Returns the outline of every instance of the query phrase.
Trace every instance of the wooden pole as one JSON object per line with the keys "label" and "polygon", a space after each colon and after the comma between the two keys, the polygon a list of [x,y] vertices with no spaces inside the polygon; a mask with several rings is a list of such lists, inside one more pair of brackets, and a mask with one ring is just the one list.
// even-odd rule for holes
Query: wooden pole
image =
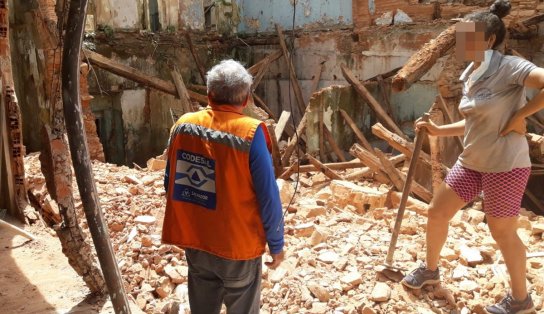
{"label": "wooden pole", "polygon": [[0,220],[0,227],[3,227],[9,229],[22,236],[33,241],[36,240],[35,236],[34,236],[30,233],[24,230],[5,221],[1,219]]}
{"label": "wooden pole", "polygon": [[281,163],[281,157],[278,145],[277,138],[276,138],[273,125],[271,123],[267,123],[266,125],[267,127],[271,142],[272,156],[273,163],[275,171],[276,178],[280,175],[282,170],[283,170]]}
{"label": "wooden pole", "polygon": [[[444,143],[441,137],[435,136],[428,136],[429,140],[430,148],[430,152],[432,172],[432,191],[436,192],[444,180],[445,175],[442,171],[441,167],[442,161],[442,153],[444,150]],[[430,121],[437,125],[444,125],[444,116],[443,112],[439,109],[433,107],[430,111]]]}
{"label": "wooden pole", "polygon": [[287,111],[283,111],[280,116],[280,117],[277,122],[275,130],[275,135],[277,139],[280,139],[283,133],[291,115],[291,113]]}
{"label": "wooden pole", "polygon": [[115,313],[131,313],[121,276],[111,243],[107,225],[105,221],[98,201],[99,199],[93,176],[85,132],[83,125],[79,91],[80,59],[80,52],[87,6],[87,0],[72,0],[70,2],[65,34],[65,43],[63,50],[61,79],[62,85],[62,99],[68,137],[70,145],[71,156],[84,211],[93,240],[97,254],[106,283]]}
{"label": "wooden pole", "polygon": [[198,69],[201,78],[204,84],[206,84],[206,76],[204,68],[199,59],[195,51],[190,34],[187,30],[185,33],[185,37],[187,41],[190,51],[194,59]]}
{"label": "wooden pole", "polygon": [[350,153],[355,157],[359,158],[359,160],[371,169],[376,174],[375,177],[376,180],[381,183],[387,184],[391,183],[386,173],[381,169],[381,165],[377,157],[369,151],[365,149],[358,144],[354,144],[350,149]]}
{"label": "wooden pole", "polygon": [[324,121],[323,102],[321,97],[320,105],[317,112],[318,116],[318,120],[319,140],[319,151],[320,161],[322,162],[326,162],[325,151],[325,144],[324,125]]}
{"label": "wooden pole", "polygon": [[176,69],[175,69],[171,71],[171,75],[173,79],[176,89],[177,89],[178,97],[181,101],[182,106],[184,113],[192,112],[192,104],[182,77],[178,70]]}
{"label": "wooden pole", "polygon": [[309,154],[306,155],[306,156],[311,164],[313,165],[326,175],[328,177],[333,180],[342,180],[342,177],[329,168]]}
{"label": "wooden pole", "polygon": [[[437,104],[438,108],[442,110],[444,114],[444,118],[448,124],[454,123],[454,119],[452,113],[447,106],[445,101],[441,95],[439,93],[438,98],[435,102]],[[461,137],[459,136],[455,136],[455,141],[457,145],[461,150],[461,152],[464,148],[463,141]]]}
{"label": "wooden pole", "polygon": [[356,136],[360,144],[368,150],[372,150],[372,147],[364,135],[359,129],[355,123],[347,113],[342,109],[340,109],[340,112],[343,118],[350,127]]}
{"label": "wooden pole", "polygon": [[341,65],[341,69],[343,74],[345,78],[352,86],[356,91],[370,106],[376,114],[378,119],[383,122],[386,126],[403,138],[407,139],[407,137],[387,113],[381,105],[380,105],[366,88],[345,65]]}
{"label": "wooden pole", "polygon": [[295,133],[291,138],[289,141],[282,158],[282,164],[283,166],[287,166],[289,164],[289,160],[300,138],[306,127],[308,110],[309,106],[305,111],[305,112],[297,128]]}
{"label": "wooden pole", "polygon": [[274,53],[267,56],[262,59],[249,68],[248,67],[248,71],[252,76],[256,76],[263,65],[267,63],[271,63],[280,58],[281,58],[282,54],[283,54],[282,50],[279,50],[275,52]]}
{"label": "wooden pole", "polygon": [[393,184],[397,191],[402,191],[402,189],[404,185],[404,183],[402,179],[398,173],[396,168],[389,160],[386,156],[379,148],[375,148],[374,153],[375,151],[375,154],[378,158],[382,166],[382,169],[387,175]]}
{"label": "wooden pole", "polygon": [[[345,180],[355,180],[372,174],[374,172],[368,167],[366,167],[345,176]],[[405,161],[406,157],[406,156],[402,154],[391,157],[389,160],[393,165],[397,165],[397,164]]]}
{"label": "wooden pole", "polygon": [[283,34],[283,28],[278,24],[276,24],[276,30],[278,35],[280,46],[282,50],[283,56],[289,71],[289,74],[294,94],[301,114],[305,112],[306,105],[305,105],[301,87],[297,78],[293,62],[292,61],[287,48]]}
{"label": "wooden pole", "polygon": [[337,144],[331,132],[325,124],[323,130],[325,137],[331,148],[337,157],[339,161],[345,162],[346,160],[344,154]]}
{"label": "wooden pole", "polygon": [[[325,163],[324,165],[331,169],[332,170],[342,170],[365,167],[366,166],[357,159],[353,159],[355,160],[345,162]],[[302,173],[319,171],[320,170],[314,167],[314,166],[310,164],[311,165],[301,165],[298,169],[298,171]],[[283,167],[283,172],[289,170],[292,166],[288,167]]]}

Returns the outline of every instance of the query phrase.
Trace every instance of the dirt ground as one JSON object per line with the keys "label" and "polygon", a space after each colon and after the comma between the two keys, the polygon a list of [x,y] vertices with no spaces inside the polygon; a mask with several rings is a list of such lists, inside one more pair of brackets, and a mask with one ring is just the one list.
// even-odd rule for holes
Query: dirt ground
{"label": "dirt ground", "polygon": [[[37,241],[32,242],[6,229],[0,227],[0,288],[0,313],[114,313],[111,307],[111,303],[105,298],[99,298],[92,296],[82,280],[68,264],[67,258],[63,255],[59,240],[45,229],[38,226],[25,226],[24,229],[37,236]],[[21,227],[23,226],[13,221],[9,221]]]}

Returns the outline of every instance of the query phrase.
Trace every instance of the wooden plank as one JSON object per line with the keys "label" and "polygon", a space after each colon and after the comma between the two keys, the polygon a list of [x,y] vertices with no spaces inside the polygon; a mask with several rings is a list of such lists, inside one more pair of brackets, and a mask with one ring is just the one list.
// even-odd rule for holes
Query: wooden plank
{"label": "wooden plank", "polygon": [[307,115],[309,111],[310,110],[305,110],[305,112],[297,128],[295,133],[291,138],[285,150],[284,154],[282,158],[282,164],[283,166],[287,166],[289,164],[289,160],[300,138],[306,127],[307,119]]}
{"label": "wooden plank", "polygon": [[[177,90],[175,86],[172,82],[166,81],[156,77],[150,76],[137,69],[127,66],[87,49],[82,50],[86,58],[86,61],[100,68],[117,75],[139,83],[143,85],[166,93],[171,95],[178,96]],[[207,96],[188,90],[189,97],[193,100],[197,101],[200,103],[207,105],[208,101]]]}
{"label": "wooden plank", "polygon": [[375,147],[375,151],[374,149],[375,154],[378,158],[382,166],[382,169],[387,175],[393,184],[397,191],[402,191],[404,184],[403,180],[397,172],[397,170],[394,165],[390,162],[386,155],[379,149]]}
{"label": "wooden plank", "polygon": [[[445,120],[449,124],[454,123],[453,113],[450,111],[446,104],[446,103],[441,94],[440,94],[436,97],[438,98],[435,102],[438,107],[443,111]],[[455,136],[455,141],[457,145],[461,150],[461,152],[464,148],[463,141],[461,137],[459,136]]]}
{"label": "wooden plank", "polygon": [[265,74],[268,70],[271,62],[269,58],[265,58],[265,62],[260,66],[259,70],[255,76],[254,77],[251,89],[254,90],[257,88]]}
{"label": "wooden plank", "polygon": [[325,151],[325,145],[324,126],[324,122],[323,101],[321,101],[320,105],[317,112],[318,118],[319,145],[319,149],[320,161],[322,162],[326,162]]}
{"label": "wooden plank", "polygon": [[369,151],[365,149],[358,144],[354,144],[350,149],[350,153],[355,157],[359,158],[359,160],[371,169],[375,174],[374,179],[381,183],[387,184],[391,183],[386,173],[381,169],[381,165],[377,157]]}
{"label": "wooden plank", "polygon": [[277,122],[275,129],[275,135],[277,139],[280,139],[287,124],[291,115],[291,113],[287,111],[283,111],[278,121]]}
{"label": "wooden plank", "polygon": [[171,75],[173,79],[176,88],[177,90],[179,100],[180,99],[184,113],[192,112],[192,104],[182,77],[180,73],[179,73],[177,69],[175,69],[171,71]]}
{"label": "wooden plank", "polygon": [[281,157],[278,145],[277,138],[276,138],[273,125],[269,123],[266,124],[267,127],[271,142],[271,150],[274,169],[276,178],[281,175],[281,173],[283,169],[281,163]]}
{"label": "wooden plank", "polygon": [[206,76],[204,68],[197,55],[194,47],[192,41],[191,37],[189,32],[186,32],[185,35],[186,40],[188,44],[190,51],[194,59],[198,69],[201,78],[204,84],[205,82],[206,84]]}
{"label": "wooden plank", "polygon": [[283,54],[282,50],[279,50],[265,57],[261,60],[249,68],[248,67],[248,71],[252,76],[256,76],[264,64],[267,63],[269,64],[280,58]]}
{"label": "wooden plank", "polygon": [[252,96],[256,105],[262,109],[268,114],[271,119],[276,120],[274,113],[272,111],[264,102],[256,93],[252,93]]}
{"label": "wooden plank", "polygon": [[[366,166],[357,159],[353,159],[355,160],[345,162],[325,163],[324,165],[328,167],[332,170],[342,170],[365,167]],[[320,171],[312,165],[311,164],[309,165],[301,165],[298,169],[298,171],[302,173]],[[289,166],[291,167],[284,167],[283,170],[284,172],[293,166]]]}
{"label": "wooden plank", "polygon": [[355,123],[347,113],[342,109],[340,109],[340,112],[343,118],[350,127],[356,136],[358,140],[359,143],[368,150],[372,150],[372,147],[364,135],[359,129]]}
{"label": "wooden plank", "polygon": [[337,144],[332,134],[326,125],[324,125],[323,131],[328,143],[335,154],[340,161],[344,162],[347,160],[346,159],[342,151]]}
{"label": "wooden plank", "polygon": [[284,59],[287,65],[289,71],[289,75],[294,94],[300,111],[301,113],[305,112],[306,105],[305,105],[301,87],[297,78],[293,62],[292,63],[291,57],[287,48],[283,34],[283,28],[278,24],[276,24],[276,30],[278,35],[279,41],[283,54]]}
{"label": "wooden plank", "polygon": [[[345,180],[354,180],[362,178],[367,176],[373,173],[372,169],[368,168],[370,167],[365,167],[346,176],[345,175]],[[406,160],[406,156],[402,154],[389,158],[390,162],[396,165],[405,161]]]}
{"label": "wooden plank", "polygon": [[306,157],[312,165],[313,165],[326,175],[328,177],[333,180],[343,180],[343,178],[339,175],[309,154],[307,154]]}
{"label": "wooden plank", "polygon": [[445,30],[434,39],[433,39],[428,42],[408,60],[401,70],[392,78],[392,87],[394,91],[398,92],[406,90],[414,83],[417,81],[431,69],[440,57],[444,56],[455,44],[455,25],[452,25]]}
{"label": "wooden plank", "polygon": [[[311,89],[312,93],[315,93],[318,89],[319,84],[324,67],[325,61],[321,61],[319,65],[316,70],[316,72],[313,77],[311,84]],[[307,98],[306,103],[309,103],[310,99],[308,99]],[[310,97],[311,99],[311,94]]]}
{"label": "wooden plank", "polygon": [[396,117],[393,113],[391,104],[389,98],[389,93],[388,95],[387,90],[383,77],[380,75],[378,75],[377,78],[378,85],[384,101],[385,109],[387,113],[390,117]]}
{"label": "wooden plank", "polygon": [[[0,77],[0,134],[2,143],[0,152],[3,156],[3,162],[5,166],[5,176],[6,186],[5,190],[7,193],[7,202],[4,204],[9,208],[7,208],[11,215],[15,217],[19,217],[19,214],[16,200],[15,189],[15,185],[12,164],[13,163],[12,158],[10,144],[9,146],[10,141],[8,133],[9,132],[8,127],[6,102],[4,95],[4,86]],[[0,196],[4,196],[0,194]]]}
{"label": "wooden plank", "polygon": [[354,75],[345,65],[342,65],[341,68],[343,74],[346,79],[353,87],[357,92],[370,106],[376,114],[378,119],[383,122],[386,126],[392,130],[400,136],[406,139],[407,137],[386,112],[381,105],[380,105],[366,88]]}

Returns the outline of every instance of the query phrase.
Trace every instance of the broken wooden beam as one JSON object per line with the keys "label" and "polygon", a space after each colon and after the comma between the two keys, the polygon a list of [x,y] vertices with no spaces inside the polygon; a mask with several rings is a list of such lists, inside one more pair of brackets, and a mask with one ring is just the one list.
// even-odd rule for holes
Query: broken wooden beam
{"label": "broken wooden beam", "polygon": [[[441,137],[435,136],[428,136],[429,140],[430,150],[431,163],[432,181],[432,191],[436,192],[444,180],[445,176],[441,169],[442,159],[442,153],[445,147],[444,142]],[[433,106],[429,113],[430,115],[429,119],[436,125],[444,125],[444,116],[443,111]],[[436,102],[440,104],[440,101]]]}
{"label": "broken wooden beam", "polygon": [[[353,159],[355,160],[345,162],[325,163],[324,165],[331,169],[332,170],[343,170],[366,167],[365,166],[365,165],[357,159]],[[311,165],[301,165],[298,169],[295,167],[293,172],[297,171],[301,173],[320,171],[316,167],[310,164]],[[292,166],[288,167],[284,167],[282,172],[288,171]],[[297,165],[296,163],[293,165]]]}
{"label": "broken wooden beam", "polygon": [[291,83],[297,104],[301,113],[305,112],[306,107],[303,96],[301,87],[297,78],[294,66],[290,55],[286,45],[282,27],[278,24],[276,24],[276,30],[278,35],[279,41],[283,56],[289,71],[289,75]]}
{"label": "broken wooden beam", "polygon": [[[356,180],[370,175],[374,172],[368,167],[364,167],[345,176],[345,180]],[[400,155],[392,156],[389,160],[392,164],[396,165],[405,161],[406,160],[406,156],[402,154],[398,154]]]}
{"label": "broken wooden beam", "polygon": [[400,136],[404,138],[408,138],[407,137],[387,113],[381,105],[375,99],[362,83],[357,79],[351,71],[345,65],[341,65],[341,69],[343,74],[345,78],[352,86],[355,90],[369,105],[373,110],[377,116],[378,120],[382,121],[386,125],[392,130]]}
{"label": "broken wooden beam", "polygon": [[171,71],[171,75],[173,79],[176,88],[177,90],[179,100],[180,99],[184,113],[192,112],[193,110],[191,101],[186,87],[183,81],[183,79],[181,75],[177,70],[178,69],[175,69]]}
{"label": "broken wooden beam", "polygon": [[[450,110],[447,106],[446,103],[441,94],[440,94],[436,97],[438,98],[435,102],[435,103],[438,107],[440,109],[443,111],[444,117],[447,123],[450,124],[455,123],[452,112]],[[460,136],[455,136],[455,141],[457,145],[460,149],[461,151],[464,149],[463,140]]]}
{"label": "broken wooden beam", "polygon": [[275,129],[275,135],[277,139],[280,139],[288,122],[291,115],[291,113],[287,111],[283,111],[280,116],[280,117],[277,122]]}
{"label": "broken wooden beam", "polygon": [[326,125],[324,125],[323,132],[325,137],[331,148],[337,157],[339,161],[345,162],[346,160],[342,150],[340,149],[333,136],[331,132]]}
{"label": "broken wooden beam", "polygon": [[271,119],[276,120],[274,113],[272,111],[257,94],[253,92],[252,95],[255,105],[256,105],[262,109],[268,114]]}
{"label": "broken wooden beam", "polygon": [[404,184],[404,183],[401,177],[398,173],[396,167],[391,163],[387,157],[379,148],[375,148],[374,151],[375,154],[378,158],[382,166],[382,169],[386,174],[397,190],[398,191],[402,191]]}
{"label": "broken wooden beam", "polygon": [[440,57],[444,56],[455,44],[455,25],[452,25],[445,30],[434,39],[425,44],[422,48],[410,57],[410,58],[398,73],[392,78],[392,89],[396,92],[407,90],[411,85],[417,81],[431,69]]}
{"label": "broken wooden beam", "polygon": [[193,45],[191,37],[189,32],[185,32],[185,37],[189,47],[191,53],[197,66],[200,76],[204,84],[205,82],[206,84],[206,73],[203,66],[200,61]]}
{"label": "broken wooden beam", "polygon": [[[178,91],[173,83],[159,78],[148,75],[139,70],[112,60],[102,55],[87,49],[82,50],[85,56],[84,60],[100,68],[117,75],[139,83],[143,85],[166,93],[171,95],[178,96]],[[187,91],[190,98],[200,103],[207,105],[208,101],[207,96],[188,90]]]}
{"label": "broken wooden beam", "polygon": [[266,123],[267,129],[270,137],[271,145],[271,152],[274,169],[276,178],[280,176],[283,169],[281,163],[281,157],[278,145],[277,139],[275,135],[274,128],[272,123]]}
{"label": "broken wooden beam", "polygon": [[[376,123],[372,128],[372,133],[378,137],[386,141],[392,147],[396,150],[404,154],[409,158],[411,158],[413,153],[414,145],[410,142],[402,138],[396,134],[390,131],[384,127],[380,123]],[[420,161],[430,168],[431,168],[431,164],[430,155],[421,150],[420,157]],[[443,173],[447,173],[449,168],[442,164],[441,165]]]}
{"label": "broken wooden beam", "polygon": [[340,113],[343,118],[350,127],[356,136],[358,140],[359,143],[368,150],[372,150],[372,147],[364,135],[360,130],[355,123],[347,113],[343,109],[339,109]]}
{"label": "broken wooden beam", "polygon": [[247,69],[249,73],[253,76],[256,76],[259,72],[263,65],[268,64],[269,64],[280,58],[283,54],[282,50],[279,50],[265,57],[258,62],[254,64],[254,65]]}
{"label": "broken wooden beam", "polygon": [[307,119],[308,112],[309,112],[308,107],[305,111],[305,112],[300,121],[295,132],[289,141],[282,158],[282,165],[286,167],[289,163],[290,158],[302,135],[306,127]]}
{"label": "broken wooden beam", "polygon": [[311,164],[328,177],[333,180],[343,180],[343,178],[335,172],[326,166],[318,160],[312,156],[306,153],[306,157]]}

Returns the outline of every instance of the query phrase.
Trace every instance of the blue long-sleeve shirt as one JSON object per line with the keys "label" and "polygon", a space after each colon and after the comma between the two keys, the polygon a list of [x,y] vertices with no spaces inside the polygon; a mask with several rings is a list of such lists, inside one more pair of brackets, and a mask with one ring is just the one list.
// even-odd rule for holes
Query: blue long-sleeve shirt
{"label": "blue long-sleeve shirt", "polygon": [[[249,165],[255,191],[259,205],[260,213],[264,229],[266,234],[266,238],[271,254],[275,254],[279,253],[283,250],[284,242],[284,232],[282,206],[278,187],[275,178],[271,155],[268,150],[262,126],[258,126],[250,149],[249,158]],[[169,175],[169,159],[167,162],[164,181],[165,190],[168,191]]]}

